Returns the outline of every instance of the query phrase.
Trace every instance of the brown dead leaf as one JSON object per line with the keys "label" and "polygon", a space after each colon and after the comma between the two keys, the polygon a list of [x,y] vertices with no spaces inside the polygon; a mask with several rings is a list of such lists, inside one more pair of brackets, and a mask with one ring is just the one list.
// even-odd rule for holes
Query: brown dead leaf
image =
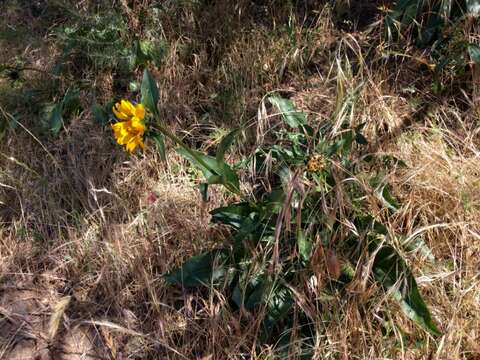
{"label": "brown dead leaf", "polygon": [[323,284],[324,277],[325,271],[325,255],[323,247],[321,243],[319,243],[316,248],[312,255],[310,264],[313,272],[317,279],[318,287],[321,288]]}
{"label": "brown dead leaf", "polygon": [[330,279],[336,280],[340,277],[341,273],[341,266],[339,261],[333,249],[329,249],[325,250],[322,244],[319,243],[316,248],[312,256],[311,260],[311,264],[312,270],[317,279],[319,286],[323,285],[322,284],[322,280],[325,278],[325,274]]}
{"label": "brown dead leaf", "polygon": [[335,253],[332,249],[328,249],[326,259],[326,266],[328,273],[330,277],[336,280],[340,277],[341,273],[341,268],[340,263]]}
{"label": "brown dead leaf", "polygon": [[111,358],[113,359],[117,359],[117,349],[112,335],[108,330],[108,328],[104,327],[99,327],[99,331],[102,337],[103,341],[105,345],[108,349],[110,353]]}
{"label": "brown dead leaf", "polygon": [[53,309],[52,316],[51,314],[48,330],[48,338],[51,342],[54,339],[65,311],[69,304],[72,296],[65,296],[59,300],[56,304]]}

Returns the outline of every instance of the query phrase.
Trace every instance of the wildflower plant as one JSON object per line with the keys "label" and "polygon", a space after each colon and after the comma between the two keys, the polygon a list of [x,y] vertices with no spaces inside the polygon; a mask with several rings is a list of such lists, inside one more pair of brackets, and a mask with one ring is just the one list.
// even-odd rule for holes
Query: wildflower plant
{"label": "wildflower plant", "polygon": [[[163,276],[168,283],[185,287],[213,287],[224,293],[232,308],[260,314],[261,331],[260,342],[274,344],[288,356],[288,340],[293,331],[300,331],[305,340],[302,355],[311,356],[317,330],[314,325],[319,318],[326,319],[321,313],[330,311],[322,299],[341,294],[347,294],[349,290],[368,280],[388,292],[399,304],[403,313],[434,337],[440,334],[420,293],[414,277],[406,261],[400,254],[397,240],[402,237],[392,233],[381,221],[398,211],[398,203],[392,194],[383,174],[373,170],[379,167],[373,165],[392,160],[363,152],[368,142],[361,132],[362,126],[351,128],[344,124],[339,132],[333,125],[325,124],[315,127],[309,125],[305,114],[297,110],[289,100],[278,96],[271,96],[267,99],[279,112],[283,121],[282,129],[275,132],[273,144],[259,146],[249,158],[232,167],[223,159],[227,150],[237,137],[239,130],[232,131],[221,140],[215,157],[206,155],[187,146],[161,122],[157,106],[159,89],[147,69],[143,79],[141,104],[135,105],[127,101],[118,102],[112,110],[120,121],[112,126],[116,140],[130,152],[143,145],[143,136],[150,133],[161,145],[164,153],[164,139],[168,138],[182,155],[203,173],[204,179],[200,189],[204,199],[208,201],[208,186],[215,184],[222,185],[240,200],[211,211],[212,223],[225,225],[231,229],[231,240],[225,245],[193,257]],[[245,195],[241,190],[237,169],[249,169],[254,175],[253,192]],[[312,292],[313,312],[299,295],[301,289]],[[144,122],[147,112],[153,119],[149,130]],[[415,239],[411,237],[401,245],[409,249]],[[369,274],[359,271],[362,263],[371,270]],[[316,290],[308,290],[313,280],[316,284]],[[392,161],[401,166],[401,161]]]}
{"label": "wildflower plant", "polygon": [[[124,146],[129,153],[134,152],[137,147],[144,149],[144,137],[151,137],[157,144],[161,157],[165,159],[165,137],[178,146],[177,151],[201,170],[206,180],[202,185],[203,193],[206,199],[208,185],[217,184],[224,185],[230,192],[240,194],[240,187],[238,175],[224,160],[224,154],[235,138],[236,131],[231,132],[221,141],[215,158],[204,154],[189,147],[163,124],[157,106],[160,95],[155,81],[149,71],[145,69],[141,87],[141,102],[136,105],[127,100],[121,100],[112,107],[112,112],[119,121],[111,126],[117,143]],[[95,105],[93,110],[97,118],[101,119],[105,117],[105,111]]]}

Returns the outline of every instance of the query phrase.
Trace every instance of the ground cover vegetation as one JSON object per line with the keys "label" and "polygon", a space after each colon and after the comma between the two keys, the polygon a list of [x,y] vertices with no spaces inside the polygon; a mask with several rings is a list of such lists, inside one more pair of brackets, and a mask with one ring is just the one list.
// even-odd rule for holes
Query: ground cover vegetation
{"label": "ground cover vegetation", "polygon": [[328,1],[312,0],[213,1],[91,0],[4,0],[0,29],[0,247],[0,358],[11,359],[278,359],[477,359],[480,355],[480,182],[479,178],[480,52],[478,29],[479,2],[475,0]]}

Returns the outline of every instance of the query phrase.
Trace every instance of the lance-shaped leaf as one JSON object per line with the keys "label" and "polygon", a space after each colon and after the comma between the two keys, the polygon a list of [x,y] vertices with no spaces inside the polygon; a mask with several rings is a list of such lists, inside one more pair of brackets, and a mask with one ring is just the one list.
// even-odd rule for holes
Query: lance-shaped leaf
{"label": "lance-shaped leaf", "polygon": [[383,286],[385,290],[390,291],[395,299],[399,302],[401,309],[408,317],[433,335],[440,336],[440,332],[432,320],[429,310],[420,293],[414,276],[401,256],[396,252],[394,248],[388,245],[381,245],[380,249],[376,250],[378,245],[374,241],[375,245],[371,245],[370,250],[377,251],[375,257],[373,267],[373,271],[376,281]]}
{"label": "lance-shaped leaf", "polygon": [[158,110],[157,106],[159,99],[159,91],[155,80],[149,70],[145,69],[142,82],[141,89],[141,103],[150,111],[154,114],[158,114]]}
{"label": "lance-shaped leaf", "polygon": [[216,158],[218,163],[220,163],[224,162],[225,154],[226,151],[231,145],[235,139],[239,132],[239,129],[235,129],[233,130],[223,137],[217,149],[216,154]]}
{"label": "lance-shaped leaf", "polygon": [[306,117],[304,113],[297,110],[294,105],[290,100],[277,96],[272,96],[268,98],[271,104],[275,106],[278,109],[286,123],[293,128],[297,128],[300,126],[305,125],[307,121]]}
{"label": "lance-shaped leaf", "polygon": [[195,287],[203,285],[218,284],[222,281],[227,274],[230,257],[228,251],[224,249],[217,249],[192,257],[184,263],[178,268],[164,275],[166,281],[171,284],[181,285],[185,287]]}
{"label": "lance-shaped leaf", "polygon": [[209,185],[218,184],[222,184],[234,192],[238,192],[240,187],[238,175],[229,165],[224,162],[218,162],[217,159],[195,150],[187,150],[183,148],[180,148],[176,150],[201,171]]}

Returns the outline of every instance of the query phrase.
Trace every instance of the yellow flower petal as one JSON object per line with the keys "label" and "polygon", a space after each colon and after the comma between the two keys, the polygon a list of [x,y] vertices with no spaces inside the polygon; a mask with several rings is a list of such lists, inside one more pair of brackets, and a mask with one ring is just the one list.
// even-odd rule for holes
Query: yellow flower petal
{"label": "yellow flower petal", "polygon": [[126,100],[121,100],[120,104],[121,110],[124,113],[129,116],[133,116],[135,112],[135,108],[133,104],[130,102]]}
{"label": "yellow flower petal", "polygon": [[144,149],[143,135],[145,134],[146,127],[142,122],[140,118],[132,117],[125,121],[120,121],[116,123],[111,125],[116,140],[118,144],[125,146],[127,151],[131,153],[139,146]]}
{"label": "yellow flower petal", "polygon": [[131,123],[130,125],[132,129],[132,131],[136,132],[141,133],[142,136],[145,131],[146,127],[145,126],[141,121],[140,119],[134,117],[134,118],[131,119]]}
{"label": "yellow flower petal", "polygon": [[145,110],[143,105],[141,104],[137,104],[135,108],[135,117],[139,118],[141,121],[145,116]]}
{"label": "yellow flower petal", "polygon": [[124,100],[119,101],[121,102],[116,103],[112,109],[116,117],[120,120],[124,120],[124,121],[128,120],[132,117],[136,116],[142,119],[146,115],[144,110],[143,105],[139,104],[140,105],[134,106],[130,101]]}
{"label": "yellow flower petal", "polygon": [[131,153],[134,151],[137,146],[137,141],[134,139],[133,139],[127,143],[126,146],[126,150]]}
{"label": "yellow flower petal", "polygon": [[125,114],[122,112],[117,110],[116,107],[119,104],[115,104],[117,105],[113,107],[112,110],[116,117],[120,120],[128,120],[129,117]]}
{"label": "yellow flower petal", "polygon": [[111,125],[112,129],[115,131],[120,131],[124,126],[123,122],[118,122],[116,123]]}

